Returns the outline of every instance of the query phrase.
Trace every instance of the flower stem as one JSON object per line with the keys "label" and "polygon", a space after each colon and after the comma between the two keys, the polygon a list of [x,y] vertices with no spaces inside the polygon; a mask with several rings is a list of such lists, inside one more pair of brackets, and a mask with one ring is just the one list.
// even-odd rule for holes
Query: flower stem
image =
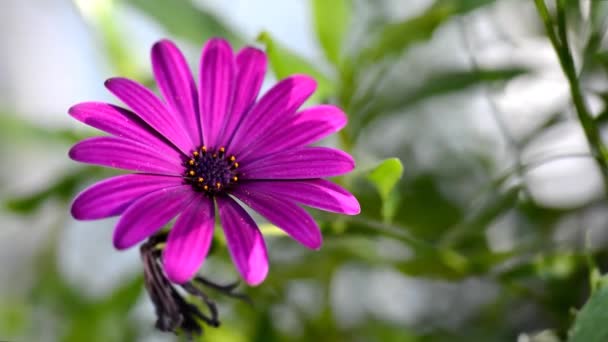
{"label": "flower stem", "polygon": [[[560,64],[569,84],[571,95],[576,111],[579,120],[594,157],[598,164],[603,176],[605,189],[608,194],[608,163],[605,158],[607,150],[601,138],[599,129],[589,111],[583,97],[574,62],[568,41],[565,11],[565,0],[557,0],[557,22],[554,24],[544,0],[535,0],[536,7],[545,27],[548,36],[557,54]],[[557,23],[557,32],[553,29]]]}

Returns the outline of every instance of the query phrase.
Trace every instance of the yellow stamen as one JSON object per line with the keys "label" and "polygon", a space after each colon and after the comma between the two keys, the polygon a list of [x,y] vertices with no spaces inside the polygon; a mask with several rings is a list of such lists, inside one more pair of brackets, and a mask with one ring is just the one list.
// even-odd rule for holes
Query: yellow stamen
{"label": "yellow stamen", "polygon": [[193,154],[196,158],[197,157],[199,156],[199,152],[198,151],[194,151]]}
{"label": "yellow stamen", "polygon": [[204,153],[208,152],[207,151],[206,145],[205,147],[204,144],[201,148],[201,151]]}
{"label": "yellow stamen", "polygon": [[204,180],[204,178],[202,177],[198,177],[197,181],[200,183],[202,183]]}
{"label": "yellow stamen", "polygon": [[216,186],[219,190],[221,188],[221,184],[222,183],[218,182],[217,181]]}
{"label": "yellow stamen", "polygon": [[188,161],[188,164],[192,166],[193,165],[195,164],[195,160],[193,159],[192,159]]}
{"label": "yellow stamen", "polygon": [[233,154],[230,158],[231,163],[232,162],[236,161],[236,158]]}
{"label": "yellow stamen", "polygon": [[204,185],[203,189],[206,191],[210,190],[209,189],[208,185]]}
{"label": "yellow stamen", "polygon": [[235,176],[232,178],[234,182],[237,182],[238,181],[238,177],[236,176]]}
{"label": "yellow stamen", "polygon": [[190,170],[189,173],[190,176],[195,176],[195,174],[196,174],[194,170]]}
{"label": "yellow stamen", "polygon": [[225,151],[225,147],[220,147],[219,151],[220,153],[224,153]]}
{"label": "yellow stamen", "polygon": [[237,162],[235,162],[234,165],[235,168],[238,168],[239,167],[239,163]]}

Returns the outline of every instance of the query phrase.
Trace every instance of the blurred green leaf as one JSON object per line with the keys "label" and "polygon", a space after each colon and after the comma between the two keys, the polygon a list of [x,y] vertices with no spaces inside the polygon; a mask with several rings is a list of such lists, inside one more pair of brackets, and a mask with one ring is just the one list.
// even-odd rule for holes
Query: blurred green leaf
{"label": "blurred green leaf", "polygon": [[[58,241],[54,241],[37,257],[34,274],[35,278],[29,299],[35,308],[42,307],[49,312],[57,322],[61,323],[62,329],[52,333],[62,336],[57,340],[69,342],[89,341],[94,342],[117,341],[135,341],[137,334],[137,326],[130,313],[143,290],[142,277],[138,275],[122,284],[119,284],[115,290],[107,296],[97,299],[91,298],[84,294],[81,289],[67,281],[60,269],[57,252]],[[52,336],[48,336],[49,332],[45,330],[45,338],[55,340]]]}
{"label": "blurred green leaf", "polygon": [[440,243],[445,246],[456,246],[466,244],[469,240],[483,235],[482,232],[493,222],[499,217],[513,208],[517,202],[521,191],[520,187],[514,187],[504,192],[495,193],[499,189],[494,189],[478,200],[476,202],[480,205],[470,209],[461,223],[453,227],[445,233]]}
{"label": "blurred green leaf", "polygon": [[569,277],[580,270],[585,262],[586,255],[563,251],[550,254],[537,253],[524,259],[504,270],[500,272],[499,278],[505,281],[519,280],[533,278],[539,278],[547,281],[551,281],[565,279]]}
{"label": "blurred green leaf", "polygon": [[97,175],[99,171],[98,168],[89,167],[85,167],[58,178],[57,180],[41,190],[32,194],[21,197],[11,198],[7,199],[4,204],[7,209],[16,213],[23,214],[29,214],[40,208],[47,200],[55,198],[65,202],[69,201],[79,187],[88,180]]}
{"label": "blurred green leaf", "polygon": [[606,308],[608,308],[608,287],[603,287],[594,292],[578,314],[577,315],[572,329],[570,332],[569,342],[603,342],[608,341],[608,326],[606,323]]}
{"label": "blurred green leaf", "polygon": [[294,74],[305,74],[311,76],[316,80],[318,85],[317,90],[311,99],[318,101],[323,101],[334,92],[335,85],[329,78],[318,70],[308,61],[282,46],[266,32],[262,32],[258,37],[257,40],[265,45],[271,67],[277,79],[282,79]]}
{"label": "blurred green leaf", "polygon": [[[444,191],[442,191],[440,179],[438,175],[430,173],[424,173],[411,178],[406,178],[398,184],[398,192],[401,204],[398,211],[396,211],[395,222],[404,227],[415,236],[420,239],[434,243],[438,241],[445,233],[446,230],[461,222],[465,213],[461,204],[448,197]],[[361,208],[365,208],[363,202]]]}
{"label": "blurred green leaf", "polygon": [[429,39],[437,28],[451,15],[451,7],[438,1],[422,14],[413,18],[409,18],[404,21],[388,24],[383,28],[378,40],[370,46],[362,51],[360,55],[357,59],[364,62],[375,62],[383,58],[402,51],[406,49],[411,45],[417,42]]}
{"label": "blurred green leaf", "polygon": [[80,0],[74,0],[75,4],[79,8],[85,19],[87,19],[96,29],[104,46],[103,50],[117,73],[126,77],[137,79],[143,76],[138,64],[132,57],[131,45],[125,40],[121,25],[124,23],[117,19],[117,15],[120,9],[116,6],[117,2],[113,0],[100,1]]}
{"label": "blurred green leaf", "polygon": [[264,236],[287,236],[287,234],[282,230],[276,226],[272,224],[268,223],[262,223],[264,224],[259,224],[258,227]]}
{"label": "blurred green leaf", "polygon": [[206,40],[212,37],[217,36],[230,40],[233,45],[242,45],[242,40],[239,35],[234,32],[211,13],[193,5],[191,1],[186,1],[160,0],[156,1],[142,0],[122,0],[127,3],[146,13],[160,24],[171,34],[189,40],[198,47]]}
{"label": "blurred green leaf", "polygon": [[453,15],[465,13],[481,6],[494,2],[494,0],[438,0],[423,13],[415,17],[399,22],[387,24],[382,30],[378,40],[360,54],[359,60],[375,62],[383,58],[405,50],[415,43],[429,39],[434,33],[437,28]]}
{"label": "blurred green leaf", "polygon": [[97,305],[100,311],[104,310],[109,312],[122,313],[127,312],[133,308],[143,291],[144,287],[143,277],[138,274],[129,281],[126,281],[107,297],[102,299]]}
{"label": "blurred green leaf", "polygon": [[75,132],[74,130],[62,129],[55,129],[47,128],[31,123],[27,119],[21,118],[16,115],[0,109],[0,142],[10,142],[12,143],[24,141],[43,141],[47,143],[73,144],[80,140],[85,139],[91,135]]}
{"label": "blurred green leaf", "polygon": [[523,334],[518,337],[518,341],[523,340],[523,341],[532,342],[561,342],[561,340],[558,336],[557,333],[551,330],[545,330],[543,331],[538,333],[530,334]]}
{"label": "blurred green leaf", "polygon": [[333,0],[329,1],[323,0],[312,0],[313,16],[317,37],[321,45],[328,60],[336,66],[340,64],[343,43],[350,23],[351,13],[351,4],[350,0]]}
{"label": "blurred green leaf", "polygon": [[[377,116],[382,114],[389,113],[398,110],[403,110],[420,102],[436,96],[444,95],[458,91],[462,91],[468,88],[487,82],[492,82],[507,81],[523,74],[526,73],[526,69],[514,68],[507,69],[483,69],[459,71],[447,71],[432,77],[426,81],[418,88],[408,93],[400,94],[400,96],[382,97],[375,99],[375,103],[364,113],[360,119],[364,126]],[[374,94],[365,98],[374,97]]]}
{"label": "blurred green leaf", "polygon": [[10,338],[15,341],[17,337],[21,336],[31,323],[31,309],[29,305],[13,298],[0,298],[0,339],[6,339]]}

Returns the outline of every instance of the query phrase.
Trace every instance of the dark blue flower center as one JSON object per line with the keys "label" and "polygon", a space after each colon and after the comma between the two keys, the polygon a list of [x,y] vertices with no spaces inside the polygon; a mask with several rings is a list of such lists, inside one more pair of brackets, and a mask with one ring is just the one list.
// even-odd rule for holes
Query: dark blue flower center
{"label": "dark blue flower center", "polygon": [[225,148],[221,147],[216,151],[208,150],[204,145],[201,148],[193,152],[189,159],[184,164],[186,169],[184,178],[187,184],[191,184],[194,190],[199,192],[203,192],[211,196],[223,192],[228,188],[238,181],[238,176],[237,169],[239,165],[234,155],[227,154]]}

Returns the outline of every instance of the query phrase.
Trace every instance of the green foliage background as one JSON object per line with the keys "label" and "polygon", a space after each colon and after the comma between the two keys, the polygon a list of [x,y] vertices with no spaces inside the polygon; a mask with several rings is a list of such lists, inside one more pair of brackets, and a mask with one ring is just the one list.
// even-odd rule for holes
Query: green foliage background
{"label": "green foliage background", "polygon": [[[200,341],[516,341],[518,336],[526,341],[608,341],[608,291],[603,273],[608,265],[607,242],[588,244],[588,231],[583,218],[592,214],[607,217],[605,195],[575,208],[553,208],[536,201],[526,182],[527,173],[560,158],[594,160],[608,185],[608,153],[600,136],[608,117],[608,7],[605,1],[535,1],[534,7],[529,0],[436,0],[417,14],[397,21],[383,15],[361,20],[370,8],[384,1],[309,0],[316,38],[326,60],[320,65],[294,53],[269,32],[260,32],[257,41],[249,41],[215,15],[185,0],[109,0],[83,17],[98,37],[116,74],[133,77],[154,88],[151,74],[132,60],[129,42],[122,40],[123,26],[116,13],[128,5],[162,27],[173,38],[197,48],[211,36],[226,36],[236,47],[256,43],[268,52],[272,73],[279,79],[296,72],[315,76],[320,86],[312,102],[338,103],[349,115],[349,124],[334,143],[353,154],[358,162],[357,172],[337,180],[352,191],[362,203],[362,214],[353,218],[315,213],[324,230],[325,246],[318,252],[305,251],[271,227],[263,226],[270,243],[271,272],[263,286],[243,289],[254,299],[255,306],[220,298],[223,325],[219,329],[207,328]],[[509,82],[534,72],[523,66],[489,67],[478,65],[465,28],[471,17],[501,10],[500,2],[517,2],[533,10],[538,39],[550,41],[568,85],[571,104],[547,118],[530,133],[514,138],[500,122],[502,114],[495,105],[488,106],[487,116],[496,121],[514,161],[506,167],[497,164],[495,156],[475,149],[459,150],[440,144],[426,148],[443,157],[438,165],[422,165],[414,155],[416,140],[383,141],[379,149],[369,141],[373,126],[388,119],[401,125],[417,125],[425,114],[424,105],[456,97],[486,96],[492,105],[491,92],[500,92]],[[60,232],[69,221],[68,206],[77,191],[110,173],[99,168],[74,165],[71,169],[56,175],[51,182],[24,196],[2,191],[4,210],[11,215],[36,217],[50,203],[62,214],[30,272],[33,285],[24,298],[0,294],[0,340],[117,341],[147,340],[151,335],[153,321],[140,323],[131,311],[143,297],[142,275],[135,273],[105,298],[89,298],[81,289],[65,280],[56,261]],[[356,324],[342,324],[335,306],[336,276],[349,267],[372,273],[376,270],[396,272],[426,284],[471,286],[473,280],[488,284],[496,292],[471,308],[447,307],[447,316],[465,317],[447,325],[440,314],[412,323],[391,320],[369,309]],[[470,60],[466,68],[438,68],[420,80],[396,80],[389,92],[383,84],[409,55],[448,30],[460,30]],[[38,150],[46,145],[67,150],[72,143],[96,132],[41,127],[30,124],[6,109],[0,117],[0,142],[5,146],[24,146],[38,141]],[[524,159],[520,154],[535,138],[566,122],[575,122],[583,131],[591,152]],[[490,227],[506,217],[513,218],[517,236],[508,248],[496,248],[489,243]],[[300,284],[311,285],[317,295],[304,306],[291,298]],[[351,284],[344,300],[355,302],[380,290]],[[212,257],[232,272],[219,228]],[[556,242],[555,235],[563,227],[584,238],[579,241]],[[286,328],[279,318],[283,313],[295,319],[297,329]],[[600,110],[596,113],[587,105],[589,95],[601,100]],[[400,252],[379,252],[387,243]],[[427,299],[430,307],[446,296]],[[420,128],[431,130],[440,127],[426,124]],[[437,53],[451,54],[449,47]],[[589,5],[589,16],[581,9]],[[26,234],[37,234],[34,226]],[[409,302],[394,303],[405,308]],[[446,126],[455,119],[445,118]]]}

